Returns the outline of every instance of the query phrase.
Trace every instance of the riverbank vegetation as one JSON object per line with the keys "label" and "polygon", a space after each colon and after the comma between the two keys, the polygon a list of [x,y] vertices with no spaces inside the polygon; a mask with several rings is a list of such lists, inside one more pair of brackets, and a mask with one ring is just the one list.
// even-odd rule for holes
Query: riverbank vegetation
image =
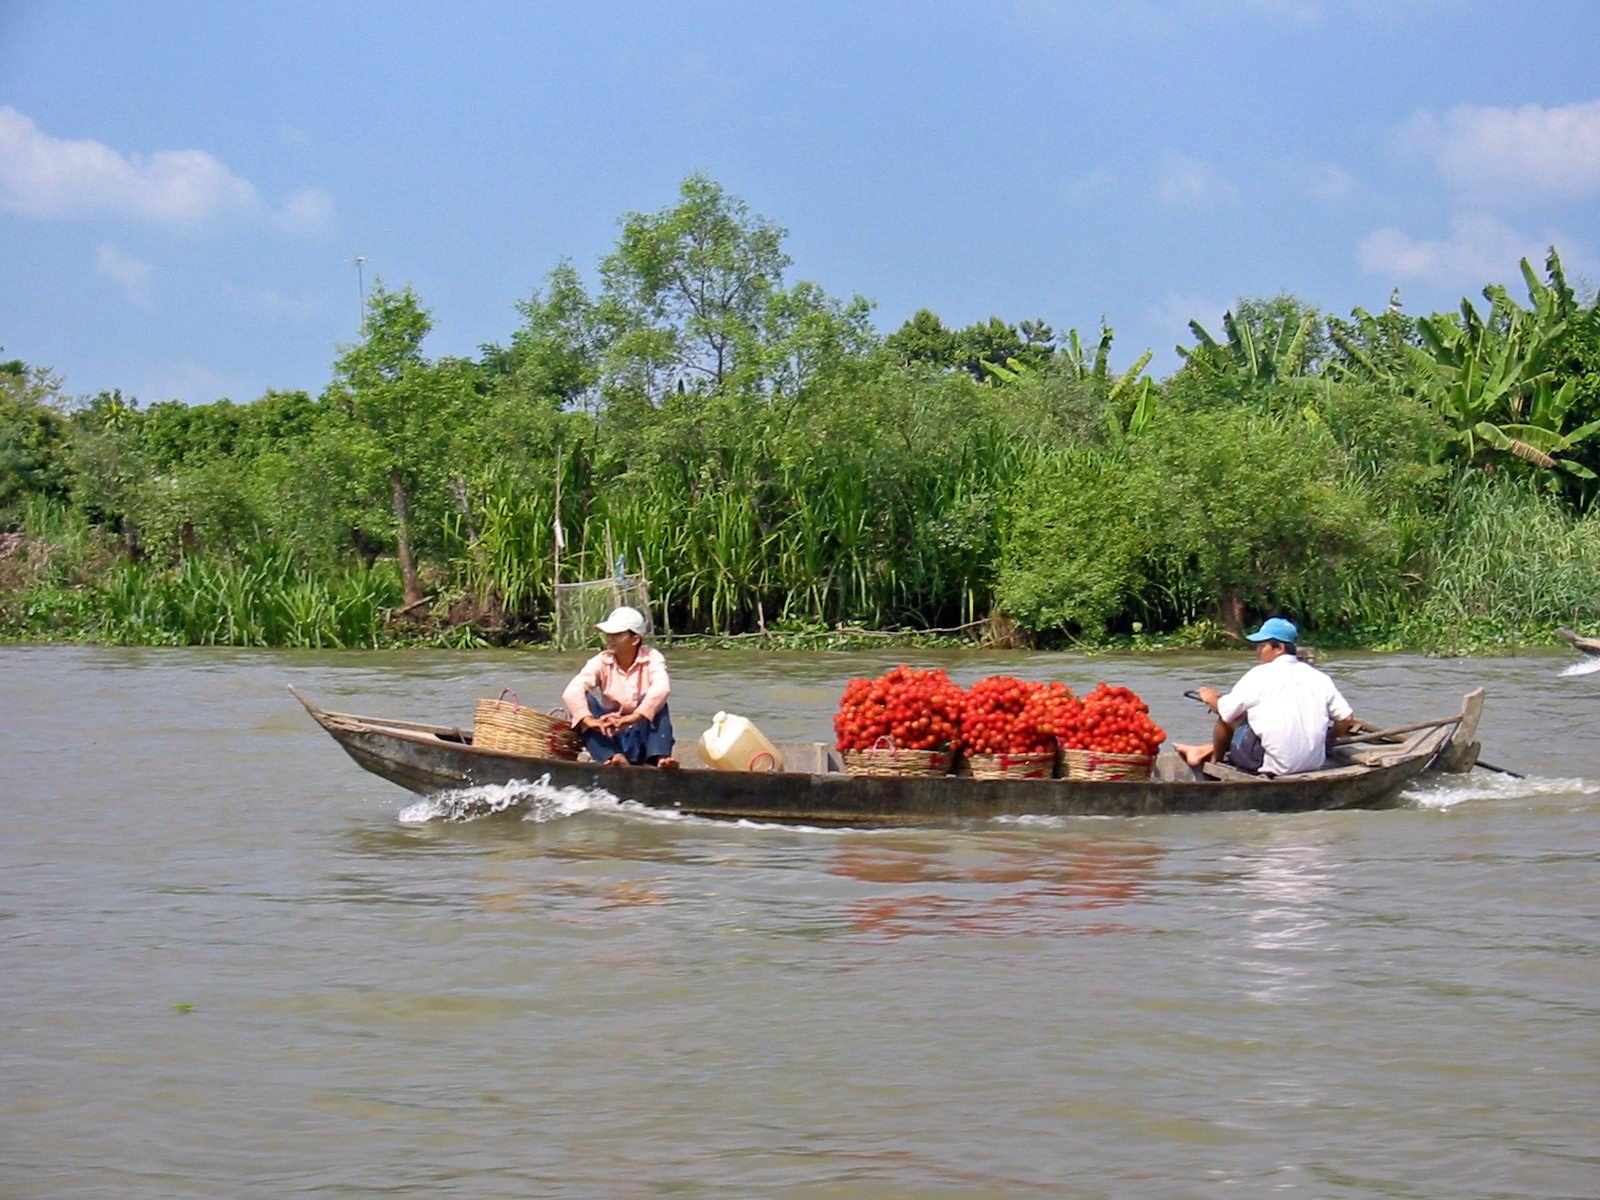
{"label": "riverbank vegetation", "polygon": [[1215,333],[1195,324],[1180,369],[1164,380],[1147,375],[1148,352],[1115,369],[1112,330],[1058,332],[1037,318],[952,328],[927,310],[881,337],[862,298],[839,299],[790,276],[782,231],[705,177],[691,177],[666,209],[627,216],[593,283],[562,262],[522,304],[514,337],[469,359],[427,357],[428,309],[411,288],[372,287],[360,339],[340,352],[322,393],[270,392],[247,403],[140,403],[115,391],[75,400],[50,370],[15,360],[0,368],[0,635],[11,639],[329,647],[541,641],[551,629],[557,563],[562,581],[608,577],[616,561],[649,577],[656,623],[675,635],[766,635],[792,645],[819,644],[849,629],[968,632],[1033,645],[1192,644],[1274,611],[1292,612],[1322,642],[1460,649],[1600,623],[1600,304],[1567,282],[1556,249],[1512,291],[1494,284],[1453,312],[1410,317],[1395,297],[1382,312],[1328,316],[1289,296],[1241,300]]}

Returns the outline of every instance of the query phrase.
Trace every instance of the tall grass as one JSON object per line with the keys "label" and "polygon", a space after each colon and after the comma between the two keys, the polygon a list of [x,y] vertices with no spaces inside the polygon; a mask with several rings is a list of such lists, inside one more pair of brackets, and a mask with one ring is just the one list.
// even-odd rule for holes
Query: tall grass
{"label": "tall grass", "polygon": [[120,560],[103,574],[93,590],[92,617],[101,640],[126,644],[168,644],[326,648],[376,647],[382,644],[385,610],[399,602],[403,591],[392,564],[380,564],[373,569],[348,568],[312,575],[300,571],[288,554],[272,553],[253,561],[188,558],[171,568],[137,560]]}
{"label": "tall grass", "polygon": [[[569,461],[568,471],[588,482],[563,493],[562,581],[610,577],[618,554],[632,571],[642,564],[671,628],[736,632],[764,623],[934,623],[941,619],[972,620],[987,613],[990,598],[996,495],[1016,466],[1015,446],[972,442],[939,457],[907,455],[894,464],[870,460],[870,446],[781,456],[750,444],[719,447],[714,462],[662,459],[606,474],[590,474],[591,463]],[[446,540],[466,588],[528,618],[549,610],[553,572],[553,480],[526,480],[495,470],[478,480],[471,493],[477,540],[469,544],[463,520],[452,519]]]}
{"label": "tall grass", "polygon": [[1589,625],[1600,620],[1600,509],[1576,518],[1555,497],[1524,481],[1475,474],[1461,478],[1451,490],[1445,536],[1433,563],[1417,619],[1435,626],[1490,625],[1513,631],[1533,631],[1559,625]]}

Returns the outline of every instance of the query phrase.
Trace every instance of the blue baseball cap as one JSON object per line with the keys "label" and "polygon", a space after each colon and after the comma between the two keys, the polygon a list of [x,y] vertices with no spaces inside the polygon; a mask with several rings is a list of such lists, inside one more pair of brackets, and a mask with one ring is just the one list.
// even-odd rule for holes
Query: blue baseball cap
{"label": "blue baseball cap", "polygon": [[1253,633],[1246,635],[1247,639],[1256,642],[1271,640],[1292,644],[1298,642],[1298,628],[1290,621],[1281,617],[1273,617],[1264,621],[1260,629]]}

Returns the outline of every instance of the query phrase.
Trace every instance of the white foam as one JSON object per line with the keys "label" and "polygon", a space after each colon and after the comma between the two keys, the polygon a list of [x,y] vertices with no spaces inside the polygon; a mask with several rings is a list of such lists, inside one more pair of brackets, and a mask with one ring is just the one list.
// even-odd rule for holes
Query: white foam
{"label": "white foam", "polygon": [[501,785],[483,785],[453,790],[426,797],[407,806],[398,814],[401,823],[420,824],[435,820],[466,821],[480,819],[518,808],[523,808],[523,820],[541,823],[593,811],[621,811],[639,807],[625,804],[610,793],[598,788],[553,787],[547,774],[533,782],[517,781]]}
{"label": "white foam", "polygon": [[1571,665],[1566,668],[1561,672],[1561,676],[1578,676],[1600,671],[1600,656],[1595,656]]}
{"label": "white foam", "polygon": [[1028,828],[1061,829],[1073,828],[1079,822],[1106,820],[1136,820],[1141,814],[1132,814],[1125,816],[1110,814],[1004,814],[989,818],[989,822],[996,825],[1007,825]]}
{"label": "white foam", "polygon": [[1600,794],[1600,784],[1580,778],[1546,778],[1538,777],[1518,778],[1480,768],[1461,776],[1435,777],[1407,789],[1403,796],[1419,808],[1447,809],[1468,801],[1523,799],[1542,796],[1590,796]]}

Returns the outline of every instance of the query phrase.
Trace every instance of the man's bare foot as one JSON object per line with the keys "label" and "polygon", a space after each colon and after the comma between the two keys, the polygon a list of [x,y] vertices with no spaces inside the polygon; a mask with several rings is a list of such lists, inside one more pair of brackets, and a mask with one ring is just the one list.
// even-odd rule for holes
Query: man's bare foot
{"label": "man's bare foot", "polygon": [[617,753],[607,760],[605,765],[612,766],[624,766],[628,765],[628,761],[625,755],[621,753]]}
{"label": "man's bare foot", "polygon": [[1187,745],[1174,743],[1173,748],[1185,761],[1192,768],[1198,768],[1212,757],[1213,747],[1209,745]]}
{"label": "man's bare foot", "polygon": [[678,760],[670,756],[664,756],[657,760],[656,765],[658,769],[677,769],[681,766]]}

